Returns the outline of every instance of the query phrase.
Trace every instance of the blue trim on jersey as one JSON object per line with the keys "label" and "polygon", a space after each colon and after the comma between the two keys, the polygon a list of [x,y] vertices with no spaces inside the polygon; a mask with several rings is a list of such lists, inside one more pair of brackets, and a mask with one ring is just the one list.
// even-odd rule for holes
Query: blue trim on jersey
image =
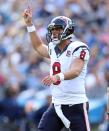
{"label": "blue trim on jersey", "polygon": [[78,50],[80,48],[86,48],[89,52],[89,48],[86,46],[80,46],[78,47],[74,50],[72,54]]}

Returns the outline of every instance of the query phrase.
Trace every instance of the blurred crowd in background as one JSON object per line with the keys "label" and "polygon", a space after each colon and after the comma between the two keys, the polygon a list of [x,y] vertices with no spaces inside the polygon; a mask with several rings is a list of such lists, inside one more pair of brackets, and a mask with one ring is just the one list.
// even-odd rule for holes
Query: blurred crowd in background
{"label": "blurred crowd in background", "polygon": [[[41,79],[49,73],[49,68],[50,60],[43,58],[37,54],[32,47],[22,15],[23,11],[28,7],[28,3],[32,9],[33,13],[33,20],[37,30],[38,34],[45,43],[48,44],[46,40],[47,26],[51,20],[53,18],[59,15],[64,15],[72,19],[75,23],[75,36],[79,39],[84,42],[89,46],[91,55],[90,60],[88,67],[88,73],[86,79],[86,86],[87,96],[92,98],[98,98],[106,95],[106,89],[109,84],[109,0],[55,0],[0,0],[0,117],[0,121],[6,122],[9,121],[16,121],[19,126],[19,121],[16,120],[23,119],[20,122],[25,123],[25,119],[30,121],[34,119],[37,124],[39,120],[41,115],[41,114],[47,107],[50,101],[50,94],[49,87],[46,87],[41,84]],[[20,128],[24,131],[24,124],[20,124]],[[30,129],[28,128],[26,131]]]}

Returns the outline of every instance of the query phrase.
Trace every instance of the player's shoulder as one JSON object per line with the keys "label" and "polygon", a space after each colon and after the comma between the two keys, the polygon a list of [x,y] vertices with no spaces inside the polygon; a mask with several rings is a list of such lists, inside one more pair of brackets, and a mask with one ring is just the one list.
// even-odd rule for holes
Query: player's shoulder
{"label": "player's shoulder", "polygon": [[88,61],[90,57],[90,52],[88,46],[84,43],[80,41],[75,41],[71,43],[72,50],[72,54],[75,58],[76,57],[80,58],[86,61]]}
{"label": "player's shoulder", "polygon": [[85,43],[78,40],[74,41],[72,41],[70,45],[73,49],[80,47],[84,47],[88,48],[88,45]]}

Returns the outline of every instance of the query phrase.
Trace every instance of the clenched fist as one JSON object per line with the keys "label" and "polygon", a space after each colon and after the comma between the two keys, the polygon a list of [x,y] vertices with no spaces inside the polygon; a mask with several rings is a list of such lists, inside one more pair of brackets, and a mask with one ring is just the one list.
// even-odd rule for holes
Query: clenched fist
{"label": "clenched fist", "polygon": [[29,8],[28,8],[24,10],[23,14],[24,20],[27,26],[31,26],[32,24],[32,10]]}

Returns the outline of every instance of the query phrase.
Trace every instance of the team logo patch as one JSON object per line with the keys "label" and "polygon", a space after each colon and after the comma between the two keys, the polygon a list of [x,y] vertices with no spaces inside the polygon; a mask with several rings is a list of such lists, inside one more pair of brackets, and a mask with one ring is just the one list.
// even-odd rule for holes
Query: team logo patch
{"label": "team logo patch", "polygon": [[68,50],[66,54],[67,57],[70,57],[71,55],[71,51]]}

